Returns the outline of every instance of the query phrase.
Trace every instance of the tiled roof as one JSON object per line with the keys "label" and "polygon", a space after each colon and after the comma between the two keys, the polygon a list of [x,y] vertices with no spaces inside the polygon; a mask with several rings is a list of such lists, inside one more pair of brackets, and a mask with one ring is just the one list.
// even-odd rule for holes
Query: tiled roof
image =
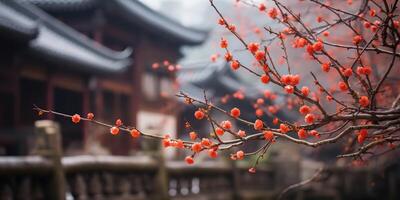
{"label": "tiled roof", "polygon": [[186,27],[175,21],[151,9],[139,1],[137,0],[18,0],[21,1],[29,2],[47,11],[54,12],[87,12],[94,11],[94,8],[101,9],[108,13],[118,16],[130,23],[140,27],[145,30],[154,34],[160,35],[163,37],[171,39],[179,43],[190,45],[201,44],[207,37],[209,32]]}
{"label": "tiled roof", "polygon": [[[17,1],[6,1],[0,1],[0,18],[8,23],[0,24],[4,31],[12,31],[31,37],[27,40],[28,52],[44,60],[60,65],[74,67],[78,70],[96,72],[118,72],[124,70],[130,63],[130,58],[131,50],[128,49],[121,52],[114,51],[98,44],[54,18],[50,16],[30,3]],[[0,37],[11,37],[4,34]],[[8,27],[3,24],[12,24]]]}

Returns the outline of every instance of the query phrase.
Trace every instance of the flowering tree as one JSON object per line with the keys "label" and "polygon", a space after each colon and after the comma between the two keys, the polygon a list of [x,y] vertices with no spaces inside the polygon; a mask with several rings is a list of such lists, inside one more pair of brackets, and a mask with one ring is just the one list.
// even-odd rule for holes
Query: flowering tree
{"label": "flowering tree", "polygon": [[[242,118],[240,108],[235,107],[230,110],[225,110],[212,103],[204,93],[204,99],[197,99],[182,91],[176,95],[185,99],[186,103],[198,107],[194,114],[194,120],[207,120],[213,130],[209,137],[199,138],[195,131],[189,131],[190,140],[183,140],[166,136],[153,135],[123,124],[120,119],[113,124],[107,124],[96,120],[93,113],[88,113],[86,118],[76,114],[70,115],[35,107],[40,114],[51,113],[71,118],[73,123],[86,121],[110,128],[111,134],[117,135],[121,132],[128,132],[134,139],[143,136],[161,140],[164,147],[172,147],[182,149],[190,149],[192,153],[184,159],[189,164],[194,164],[196,155],[205,152],[212,158],[216,158],[221,151],[229,151],[234,147],[239,147],[244,144],[263,140],[264,145],[254,152],[231,151],[231,159],[240,160],[249,155],[258,155],[256,162],[248,171],[255,174],[258,161],[267,151],[269,147],[280,140],[287,140],[295,144],[315,147],[347,141],[343,154],[338,155],[339,158],[364,158],[370,153],[397,149],[400,138],[400,92],[398,88],[399,80],[396,76],[400,73],[397,60],[400,56],[397,50],[400,40],[397,0],[365,0],[340,2],[325,0],[299,0],[294,3],[289,1],[271,0],[267,4],[254,2],[250,0],[236,0],[236,4],[240,4],[251,7],[277,26],[267,26],[253,30],[260,36],[259,41],[249,41],[220,11],[213,0],[209,0],[211,6],[221,18],[217,23],[228,31],[238,40],[242,48],[255,62],[249,65],[236,59],[227,39],[221,38],[219,46],[226,52],[224,57],[234,71],[243,70],[259,78],[260,83],[278,88],[278,92],[264,91],[264,97],[257,100],[255,104],[257,120],[252,121]],[[277,117],[277,113],[289,108],[298,110],[300,119],[296,121],[285,121]],[[252,127],[253,132],[232,129],[232,121]],[[211,110],[225,114],[227,119],[221,122],[213,118]],[[260,117],[265,113],[271,117],[273,126],[269,126]],[[275,100],[276,95],[282,95],[285,99],[287,108]],[[223,134],[231,134],[233,139],[222,139]],[[264,106],[264,99],[276,104]],[[388,145],[383,148],[376,148],[383,145]]]}

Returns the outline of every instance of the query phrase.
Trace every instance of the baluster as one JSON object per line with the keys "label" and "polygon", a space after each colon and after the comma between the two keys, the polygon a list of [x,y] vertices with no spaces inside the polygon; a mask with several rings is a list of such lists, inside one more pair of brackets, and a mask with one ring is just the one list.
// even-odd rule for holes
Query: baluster
{"label": "baluster", "polygon": [[183,177],[181,177],[180,180],[180,194],[184,196],[188,195],[189,193],[189,182],[187,178]]}
{"label": "baluster", "polygon": [[118,196],[121,197],[129,197],[131,196],[130,191],[129,176],[125,175],[121,175],[119,176],[118,187]]}
{"label": "baluster", "polygon": [[31,197],[31,182],[29,177],[23,177],[20,181],[17,187],[16,199],[22,199],[20,200],[30,199]]}
{"label": "baluster", "polygon": [[144,188],[146,192],[146,197],[150,196],[154,190],[154,184],[153,180],[155,180],[151,178],[149,174],[145,174],[144,176],[143,174],[143,182]]}
{"label": "baluster", "polygon": [[169,185],[169,191],[168,189],[169,196],[176,196],[177,194],[177,183],[176,179],[170,178]]}
{"label": "baluster", "polygon": [[89,186],[88,189],[90,191],[88,191],[91,198],[89,199],[98,200],[103,199],[102,191],[101,186],[100,179],[98,174],[92,174],[89,180],[88,185]]}
{"label": "baluster", "polygon": [[135,196],[141,199],[145,199],[146,195],[145,191],[143,187],[143,181],[142,176],[134,175],[132,175],[132,185],[131,189],[133,194],[135,194]]}
{"label": "baluster", "polygon": [[210,190],[210,189],[212,186],[213,180],[206,176],[202,176],[200,182],[200,190],[202,194],[207,194]]}
{"label": "baluster", "polygon": [[12,189],[11,191],[11,186],[8,184],[4,183],[0,185],[0,199],[8,200],[12,200],[13,198]]}
{"label": "baluster", "polygon": [[41,200],[45,199],[45,195],[43,185],[41,181],[36,179],[32,180],[32,199],[37,200]]}
{"label": "baluster", "polygon": [[86,184],[84,179],[82,175],[78,174],[73,178],[75,178],[74,181],[73,185],[71,187],[71,191],[75,199],[80,200],[84,200],[88,199],[87,192]]}
{"label": "baluster", "polygon": [[193,194],[197,194],[200,193],[200,178],[196,177],[195,176],[192,180],[192,184],[191,191]]}
{"label": "baluster", "polygon": [[106,172],[102,174],[102,178],[104,183],[103,188],[103,189],[105,196],[110,198],[110,197],[114,195],[114,184],[113,179],[114,181],[112,174]]}

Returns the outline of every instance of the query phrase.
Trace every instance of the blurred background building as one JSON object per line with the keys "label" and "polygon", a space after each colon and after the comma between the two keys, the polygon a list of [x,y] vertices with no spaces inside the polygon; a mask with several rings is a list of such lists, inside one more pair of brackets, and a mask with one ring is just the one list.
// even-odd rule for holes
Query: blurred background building
{"label": "blurred background building", "polygon": [[[21,1],[0,1],[1,14],[0,29],[1,50],[0,119],[0,154],[7,155],[26,154],[29,146],[33,122],[38,118],[32,110],[34,105],[67,113],[95,113],[97,119],[113,122],[120,117],[125,124],[151,130],[153,124],[146,124],[149,118],[168,118],[164,130],[172,133],[176,132],[178,109],[164,117],[163,109],[168,105],[174,105],[176,100],[162,95],[162,92],[173,93],[173,81],[175,74],[166,70],[152,70],[151,66],[155,62],[167,61],[175,64],[182,56],[180,48],[186,45],[198,45],[206,39],[207,32],[185,27],[137,1],[117,0],[113,1],[75,0],[25,0]],[[90,134],[92,127],[86,124],[73,125],[67,120],[59,120],[63,134],[63,145],[67,153],[74,154],[80,153],[94,141],[98,141],[113,154],[126,155],[136,145],[126,138],[129,136],[112,137],[107,134]],[[52,120],[55,116],[49,116]]]}

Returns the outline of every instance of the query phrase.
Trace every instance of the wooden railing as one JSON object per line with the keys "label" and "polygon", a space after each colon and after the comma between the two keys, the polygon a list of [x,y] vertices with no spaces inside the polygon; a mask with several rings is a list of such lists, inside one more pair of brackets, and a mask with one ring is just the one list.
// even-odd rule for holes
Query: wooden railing
{"label": "wooden railing", "polygon": [[38,156],[10,157],[0,157],[0,199],[55,199],[67,199],[82,200],[93,199],[97,200],[104,199],[116,200],[141,199],[209,199],[221,200],[228,199],[242,199],[241,193],[252,193],[258,191],[273,191],[272,182],[273,175],[271,170],[262,170],[255,176],[251,176],[244,167],[238,167],[229,162],[216,162],[206,161],[190,166],[181,161],[164,161],[161,154],[157,155],[136,157],[110,156],[82,156],[62,157],[61,141],[58,125],[50,121],[37,122],[38,145],[33,152]]}
{"label": "wooden railing", "polygon": [[[282,162],[272,163],[268,166],[259,166],[256,174],[248,174],[248,167],[237,165],[237,162],[223,161],[206,161],[190,166],[181,161],[164,161],[161,155],[136,156],[132,157],[114,156],[84,156],[62,157],[60,136],[56,125],[43,123],[37,129],[39,135],[43,136],[39,141],[46,141],[35,150],[36,156],[6,157],[0,157],[0,200],[26,199],[39,200],[59,200],[63,199],[72,200],[120,200],[139,199],[204,200],[211,199],[215,200],[242,199],[274,199],[284,187],[299,181],[300,166],[298,162],[290,162],[286,160]],[[326,182],[307,186],[300,192],[289,194],[286,198],[293,199],[322,199],[354,199],[355,195],[361,194],[365,197],[376,195],[370,188],[371,178],[370,172],[363,170],[350,171],[343,169],[332,167],[328,171],[333,177]],[[400,182],[397,178],[400,170],[391,170],[391,181],[389,193],[390,199],[397,199],[398,195],[396,187]]]}

